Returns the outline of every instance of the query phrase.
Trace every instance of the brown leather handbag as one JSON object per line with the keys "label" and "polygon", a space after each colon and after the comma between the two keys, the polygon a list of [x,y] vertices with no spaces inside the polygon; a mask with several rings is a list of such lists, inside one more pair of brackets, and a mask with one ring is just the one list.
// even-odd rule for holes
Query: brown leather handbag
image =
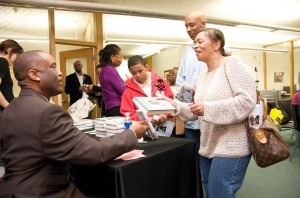
{"label": "brown leather handbag", "polygon": [[[248,138],[251,152],[256,163],[259,167],[266,167],[287,159],[290,155],[290,152],[288,146],[277,127],[271,119],[267,114],[267,102],[265,98],[264,103],[264,114],[262,123],[258,129],[251,127],[248,122],[246,122],[248,134]],[[259,93],[258,95],[258,101],[260,98]]]}
{"label": "brown leather handbag", "polygon": [[[290,155],[290,152],[288,146],[277,127],[271,119],[267,114],[268,110],[267,101],[266,99],[263,100],[264,106],[264,110],[263,119],[261,124],[258,129],[254,128],[250,126],[248,120],[245,122],[246,124],[248,139],[251,151],[254,159],[256,163],[259,167],[266,167],[287,159]],[[226,67],[226,62],[224,66],[225,70],[225,74],[228,82],[231,87],[231,85],[227,74]],[[262,99],[257,90],[257,103],[259,103]]]}

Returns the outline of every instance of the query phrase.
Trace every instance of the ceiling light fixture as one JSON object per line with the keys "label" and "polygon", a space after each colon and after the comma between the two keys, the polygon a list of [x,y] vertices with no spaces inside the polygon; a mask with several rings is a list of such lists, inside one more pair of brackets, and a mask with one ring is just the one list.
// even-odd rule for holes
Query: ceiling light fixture
{"label": "ceiling light fixture", "polygon": [[267,52],[283,53],[287,53],[290,51],[286,50],[271,49],[261,48],[256,48],[246,47],[230,46],[229,48],[231,49],[244,50],[256,51]]}
{"label": "ceiling light fixture", "polygon": [[168,45],[172,46],[173,45],[177,46],[181,45],[183,46],[187,46],[191,45],[191,42],[179,42],[169,41],[151,40],[146,40],[128,39],[120,39],[110,38],[106,38],[105,42],[108,43],[120,43],[125,44],[123,43],[140,44],[145,44],[143,45],[150,44],[155,44]]}
{"label": "ceiling light fixture", "polygon": [[242,25],[237,25],[234,27],[239,28],[240,28],[252,30],[255,30],[268,32],[272,32],[276,31],[275,29],[264,27],[260,27],[251,25],[247,25],[241,24]]}
{"label": "ceiling light fixture", "polygon": [[[97,12],[101,13],[121,15],[140,16],[156,18],[177,20],[181,20],[185,17],[183,15],[173,14],[168,14],[156,12],[151,12],[136,8],[135,10],[125,6],[120,6],[116,7],[116,5],[111,5],[103,3],[87,2],[74,1],[42,0],[13,0],[15,1],[7,0],[1,0],[0,5],[7,6],[14,6],[12,7],[18,6],[23,7],[42,8],[60,10],[78,11],[89,12]],[[208,18],[207,21],[209,23],[228,26],[234,26],[238,25],[242,23],[246,25],[265,28],[270,28],[276,30],[283,30],[293,32],[300,32],[300,28],[296,28],[274,25],[263,24],[257,23],[247,23],[239,21],[231,20],[224,20],[213,18]]]}
{"label": "ceiling light fixture", "polygon": [[[137,44],[137,43],[146,45],[147,44],[157,44],[173,46],[190,46],[190,43],[186,42],[179,42],[165,41],[147,40],[126,39],[112,39],[107,38],[106,42],[116,43],[117,42],[121,44],[125,44],[128,43],[133,44]],[[283,53],[287,53],[290,51],[286,50],[271,49],[261,48],[245,47],[239,46],[229,46],[229,49],[248,50],[254,51],[271,52]],[[147,55],[146,56],[148,57],[152,55],[157,54],[157,51],[154,52]]]}

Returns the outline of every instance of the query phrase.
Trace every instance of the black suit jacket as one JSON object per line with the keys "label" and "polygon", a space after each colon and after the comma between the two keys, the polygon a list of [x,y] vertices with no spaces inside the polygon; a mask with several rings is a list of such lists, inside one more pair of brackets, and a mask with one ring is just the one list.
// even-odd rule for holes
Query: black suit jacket
{"label": "black suit jacket", "polygon": [[[83,91],[79,91],[80,83],[76,74],[77,73],[74,73],[69,75],[66,78],[65,93],[70,95],[70,106],[78,100],[82,98]],[[93,84],[92,81],[91,77],[89,75],[83,74],[83,84]]]}

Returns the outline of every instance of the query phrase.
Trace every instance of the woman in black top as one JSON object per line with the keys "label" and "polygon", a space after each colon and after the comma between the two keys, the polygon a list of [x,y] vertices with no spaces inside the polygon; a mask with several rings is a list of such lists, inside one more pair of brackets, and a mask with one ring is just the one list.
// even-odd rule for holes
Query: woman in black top
{"label": "woman in black top", "polygon": [[6,106],[11,102],[14,97],[13,92],[13,82],[10,73],[9,65],[12,65],[19,54],[23,52],[23,49],[16,41],[9,39],[2,42],[1,41],[0,48],[0,111],[3,111]]}

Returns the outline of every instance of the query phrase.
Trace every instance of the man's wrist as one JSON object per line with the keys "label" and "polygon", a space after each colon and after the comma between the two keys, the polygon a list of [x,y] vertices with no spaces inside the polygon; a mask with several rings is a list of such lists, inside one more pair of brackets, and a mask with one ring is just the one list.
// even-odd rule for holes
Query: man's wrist
{"label": "man's wrist", "polygon": [[134,129],[132,127],[128,128],[133,132],[136,137],[137,137],[137,136]]}

